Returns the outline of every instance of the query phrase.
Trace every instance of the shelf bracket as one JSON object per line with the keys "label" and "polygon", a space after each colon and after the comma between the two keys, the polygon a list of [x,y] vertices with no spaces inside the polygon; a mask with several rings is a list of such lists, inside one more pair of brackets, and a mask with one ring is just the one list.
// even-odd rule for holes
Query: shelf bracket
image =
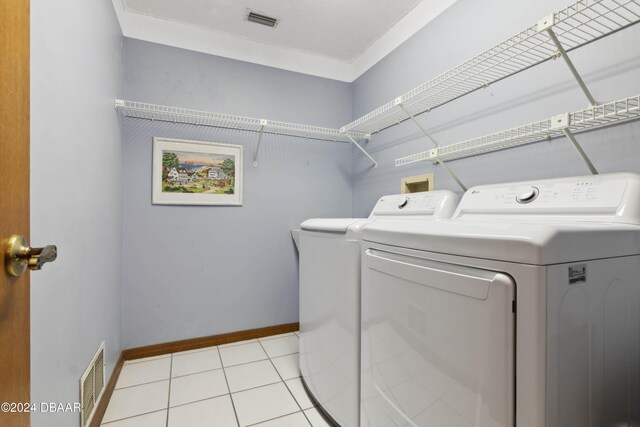
{"label": "shelf bracket", "polygon": [[596,106],[597,103],[587,87],[584,81],[578,72],[563,46],[562,45],[553,30],[553,26],[555,25],[555,15],[551,14],[538,22],[537,28],[538,32],[546,31],[558,50],[559,55],[562,57],[584,94],[587,98],[591,106]]}
{"label": "shelf bracket", "polygon": [[354,145],[368,158],[370,159],[374,166],[375,167],[379,166],[378,165],[377,161],[365,151],[349,133],[345,132],[343,132],[351,142]]}
{"label": "shelf bracket", "polygon": [[570,129],[570,116],[569,112],[564,114],[558,115],[551,118],[551,123],[550,130],[555,130],[560,129],[571,143],[587,166],[592,174],[598,174],[597,170],[574,136]]}
{"label": "shelf bracket", "polygon": [[260,122],[261,127],[260,128],[257,146],[254,154],[253,161],[253,166],[256,167],[258,166],[257,160],[261,143],[262,138],[265,126],[267,126],[268,122],[269,121],[261,119]]}
{"label": "shelf bracket", "polygon": [[439,147],[439,143],[435,140],[431,134],[427,132],[425,128],[415,119],[414,115],[410,113],[402,103],[398,97],[396,100],[397,105],[404,111],[404,112],[410,119],[422,132],[432,143],[435,147]]}
{"label": "shelf bracket", "polygon": [[432,143],[436,147],[435,151],[436,155],[436,164],[440,164],[447,174],[460,186],[463,191],[467,191],[467,188],[452,170],[448,166],[444,161],[439,158],[439,144],[433,137],[415,118],[410,112],[402,103],[401,97],[399,97],[393,102],[400,107],[409,118],[421,131]]}

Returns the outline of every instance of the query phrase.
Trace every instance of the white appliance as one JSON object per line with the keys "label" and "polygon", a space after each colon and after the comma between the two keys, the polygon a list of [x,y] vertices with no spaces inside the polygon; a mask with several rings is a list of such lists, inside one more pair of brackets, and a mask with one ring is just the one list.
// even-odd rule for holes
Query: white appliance
{"label": "white appliance", "polygon": [[362,232],[362,426],[525,427],[591,427],[640,425],[640,175],[610,174],[473,187],[465,193],[452,219],[435,223],[371,223]]}
{"label": "white appliance", "polygon": [[386,196],[379,199],[368,219],[311,219],[301,223],[300,244],[300,367],[304,384],[327,415],[342,427],[359,427],[360,350],[360,232],[366,224],[379,221],[397,220],[408,223],[426,222],[439,218],[448,218],[454,213],[458,198],[454,193],[447,191],[429,192]]}

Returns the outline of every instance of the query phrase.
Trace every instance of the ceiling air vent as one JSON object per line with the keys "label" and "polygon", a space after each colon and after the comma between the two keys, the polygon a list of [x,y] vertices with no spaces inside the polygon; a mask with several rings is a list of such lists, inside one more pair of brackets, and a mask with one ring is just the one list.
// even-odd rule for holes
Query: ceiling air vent
{"label": "ceiling air vent", "polygon": [[254,12],[249,10],[248,12],[247,19],[248,21],[267,26],[274,28],[278,23],[278,19],[264,15],[260,14]]}

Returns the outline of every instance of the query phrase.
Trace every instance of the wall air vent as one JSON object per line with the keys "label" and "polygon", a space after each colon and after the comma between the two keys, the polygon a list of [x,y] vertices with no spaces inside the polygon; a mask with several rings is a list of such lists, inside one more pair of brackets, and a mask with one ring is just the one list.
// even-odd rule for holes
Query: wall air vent
{"label": "wall air vent", "polygon": [[250,10],[248,12],[247,19],[248,21],[259,24],[271,27],[277,27],[278,19],[260,14],[254,12]]}
{"label": "wall air vent", "polygon": [[81,416],[81,427],[88,426],[95,411],[97,404],[102,396],[105,386],[105,363],[104,359],[105,345],[103,341],[80,380]]}

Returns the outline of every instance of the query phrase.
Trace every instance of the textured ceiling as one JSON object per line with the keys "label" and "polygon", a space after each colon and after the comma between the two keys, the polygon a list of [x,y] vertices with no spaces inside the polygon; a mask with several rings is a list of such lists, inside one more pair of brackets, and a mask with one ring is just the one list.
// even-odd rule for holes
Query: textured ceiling
{"label": "textured ceiling", "polygon": [[[343,61],[352,61],[360,55],[404,16],[412,10],[421,0],[214,0],[122,0],[126,11],[184,24],[202,29],[217,31],[264,43],[319,55]],[[272,28],[248,22],[246,16],[248,9],[280,19],[277,28]]]}

